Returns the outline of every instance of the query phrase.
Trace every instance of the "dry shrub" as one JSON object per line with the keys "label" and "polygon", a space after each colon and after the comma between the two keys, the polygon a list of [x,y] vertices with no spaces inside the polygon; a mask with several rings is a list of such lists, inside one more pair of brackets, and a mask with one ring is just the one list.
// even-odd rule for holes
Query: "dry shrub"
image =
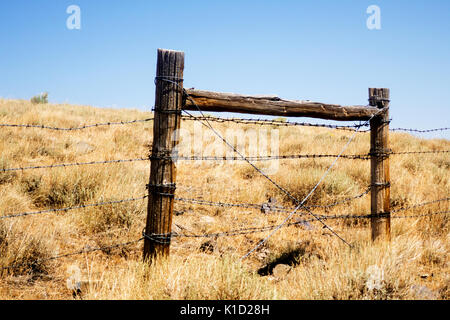
{"label": "dry shrub", "polygon": [[20,230],[17,226],[0,222],[0,267],[10,267],[4,270],[4,273],[15,276],[22,275],[30,275],[35,278],[48,273],[50,269],[49,261],[43,261],[51,256],[50,248],[47,242],[43,237],[34,234],[32,235]]}
{"label": "dry shrub", "polygon": [[[349,196],[353,195],[362,189],[344,172],[340,171],[335,171],[330,174],[324,182],[320,184],[312,195],[308,199],[307,204],[313,204],[320,205],[325,204],[329,199],[334,197]],[[304,199],[316,185],[323,175],[325,171],[313,167],[295,172],[281,168],[279,173],[277,173],[276,180],[290,192],[296,199]],[[271,185],[271,189],[276,188]],[[285,197],[288,202],[289,198]],[[264,182],[268,185],[268,182]]]}
{"label": "dry shrub", "polygon": [[[76,222],[81,230],[85,231],[87,233],[97,233],[106,231],[115,228],[129,230],[137,223],[141,224],[145,219],[145,208],[142,203],[132,202],[123,202],[125,203],[114,204],[91,208],[76,216]],[[104,202],[113,201],[113,199],[105,199]]]}
{"label": "dry shrub", "polygon": [[57,170],[49,172],[43,176],[39,176],[31,175],[27,176],[22,179],[22,186],[25,192],[29,193],[36,206],[41,207],[50,207],[55,208],[83,205],[88,201],[94,199],[103,181],[102,172],[97,172],[93,170],[75,169],[69,170]]}

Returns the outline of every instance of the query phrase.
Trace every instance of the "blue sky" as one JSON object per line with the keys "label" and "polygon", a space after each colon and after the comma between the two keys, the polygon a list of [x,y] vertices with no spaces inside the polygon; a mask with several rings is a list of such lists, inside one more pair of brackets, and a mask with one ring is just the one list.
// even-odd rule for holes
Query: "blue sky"
{"label": "blue sky", "polygon": [[[31,0],[16,0],[0,2],[0,97],[27,99],[43,91],[49,91],[49,102],[149,110],[154,103],[154,82],[157,48],[165,48],[185,51],[185,86],[207,90],[253,94],[276,94],[285,99],[302,99],[341,104],[367,104],[368,87],[386,87],[391,89],[393,127],[431,128],[449,126],[450,112],[450,0],[422,1],[388,0],[245,1],[207,1]],[[70,30],[66,28],[67,7],[74,4],[81,8],[81,30]],[[367,9],[372,4],[381,8],[381,30],[369,30],[366,25]],[[439,133],[433,136],[449,138],[447,133]]]}

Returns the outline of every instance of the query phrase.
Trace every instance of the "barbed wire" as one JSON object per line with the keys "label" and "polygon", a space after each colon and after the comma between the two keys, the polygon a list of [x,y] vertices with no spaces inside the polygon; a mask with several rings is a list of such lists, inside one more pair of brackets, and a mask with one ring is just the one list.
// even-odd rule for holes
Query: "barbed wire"
{"label": "barbed wire", "polygon": [[[289,209],[268,203],[255,204],[253,203],[231,203],[217,202],[209,201],[201,199],[187,198],[174,197],[174,200],[184,202],[202,205],[221,207],[238,207],[254,209],[262,209],[271,212],[290,212],[294,209]],[[365,191],[357,195],[343,199],[333,203],[325,205],[311,205],[309,206],[305,205],[306,208],[329,208],[361,198],[369,193],[371,188],[369,186]],[[162,195],[167,196],[172,195],[167,193],[159,193]]]}
{"label": "barbed wire", "polygon": [[[338,155],[328,154],[299,154],[297,155],[275,155],[253,156],[246,156],[246,159],[250,161],[268,161],[272,160],[295,159],[306,159],[329,158],[334,158]],[[172,158],[173,160],[194,161],[200,160],[203,161],[246,161],[243,158],[234,156],[174,156],[172,157],[166,157],[166,159]],[[358,155],[342,155],[341,157],[346,159],[357,160],[371,160],[369,155]]]}
{"label": "barbed wire", "polygon": [[[257,204],[249,203],[231,203],[215,202],[198,199],[174,197],[174,200],[202,205],[222,207],[239,207],[253,209],[262,209],[271,212],[291,212],[293,208],[287,208],[274,206],[268,203]],[[354,200],[362,197],[370,192],[371,188],[369,186],[363,193],[326,205],[315,205],[305,206],[305,208],[317,208],[328,209]],[[450,201],[450,197],[446,197],[441,199],[420,203],[397,209],[391,210],[391,213],[399,212],[417,208],[441,202]],[[348,218],[352,219],[370,218],[373,214],[361,214],[359,215],[349,214],[347,215],[318,215],[319,217],[328,219],[335,218],[340,218],[344,219]],[[392,217],[401,218],[416,217],[415,215],[413,216],[390,216]],[[162,193],[162,195],[170,195]],[[302,215],[305,213],[299,213]]]}
{"label": "barbed wire", "polygon": [[240,118],[226,118],[210,116],[194,116],[189,114],[187,115],[182,115],[182,120],[194,120],[218,122],[218,123],[231,122],[241,124],[247,124],[265,126],[297,126],[318,127],[349,131],[355,131],[355,129],[366,126],[368,126],[363,124],[347,125],[338,125],[322,124],[302,122],[292,122],[270,119],[262,119]]}
{"label": "barbed wire", "polygon": [[[252,161],[267,161],[272,160],[295,159],[306,159],[329,158],[335,158],[339,155],[333,154],[294,154],[290,155],[274,155],[252,156],[246,156],[246,159]],[[158,157],[157,159],[166,159],[190,161],[199,161],[197,160],[206,161],[246,161],[242,157],[230,156],[175,156]],[[412,154],[416,155],[421,154],[437,154],[450,153],[450,150],[437,150],[433,151],[411,151],[387,152],[383,154],[388,155],[407,155]],[[348,159],[353,160],[370,160],[372,155],[370,152],[366,154],[357,154],[341,155],[340,158]]]}
{"label": "barbed wire", "polygon": [[33,166],[13,168],[0,168],[0,172],[16,171],[20,171],[36,169],[46,169],[64,167],[80,166],[89,165],[107,164],[120,163],[132,162],[145,161],[149,161],[149,158],[137,158],[135,159],[128,159],[110,160],[102,161],[82,162],[70,163],[58,164],[39,166]]}
{"label": "barbed wire", "polygon": [[441,131],[445,131],[450,130],[450,127],[446,127],[446,128],[425,129],[423,130],[419,129],[405,128],[393,128],[389,130],[391,131],[399,131],[410,132],[423,133],[427,133]]}
{"label": "barbed wire", "polygon": [[109,205],[116,204],[120,204],[120,203],[136,201],[144,199],[148,197],[148,195],[144,195],[144,196],[136,198],[131,198],[120,200],[108,201],[91,204],[88,204],[76,206],[61,208],[43,210],[39,211],[18,213],[5,215],[0,216],[0,220],[5,219],[15,218],[33,215],[37,215],[49,213],[65,212],[73,210],[99,206]]}
{"label": "barbed wire", "polygon": [[[232,122],[242,124],[267,125],[268,126],[297,126],[318,127],[334,129],[348,131],[354,131],[359,128],[364,127],[368,127],[370,124],[362,124],[364,123],[349,125],[338,125],[322,124],[303,122],[292,122],[273,119],[263,119],[241,118],[226,118],[210,116],[203,116],[197,117],[190,115],[183,115],[182,118],[184,120],[207,120],[221,123],[228,122]],[[427,133],[441,131],[445,131],[450,130],[450,128],[417,129],[409,128],[391,128],[390,131],[401,131],[421,133]],[[370,128],[365,130],[359,130],[360,133],[365,133],[370,131]]]}
{"label": "barbed wire", "polygon": [[450,153],[450,150],[431,150],[429,151],[405,151],[393,152],[389,152],[386,154],[393,155],[409,155],[416,154],[414,155],[421,154],[437,154]]}
{"label": "barbed wire", "polygon": [[93,248],[88,247],[84,249],[74,252],[55,256],[47,258],[37,259],[31,262],[16,264],[8,265],[10,266],[1,267],[1,270],[6,270],[23,267],[28,267],[32,268],[36,264],[64,258],[77,255],[98,251],[102,251],[109,250],[122,247],[126,247],[137,243],[145,239],[143,237],[139,238],[139,239],[123,243],[120,243],[112,245]]}
{"label": "barbed wire", "polygon": [[142,119],[127,121],[98,123],[76,127],[56,127],[45,125],[20,124],[3,124],[5,123],[0,124],[0,127],[6,127],[29,128],[34,128],[51,130],[60,131],[72,131],[81,130],[89,128],[105,126],[122,125],[137,123],[146,122],[154,120],[154,118],[149,118],[145,119]]}

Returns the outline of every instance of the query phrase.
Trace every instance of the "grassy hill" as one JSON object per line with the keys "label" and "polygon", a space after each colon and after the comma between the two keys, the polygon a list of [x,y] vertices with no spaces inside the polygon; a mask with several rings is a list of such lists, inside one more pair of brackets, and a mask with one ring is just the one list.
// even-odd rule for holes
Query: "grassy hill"
{"label": "grassy hill", "polygon": [[[82,297],[87,299],[449,299],[449,217],[445,214],[419,218],[392,218],[392,243],[370,243],[370,225],[367,219],[330,219],[325,222],[354,247],[352,250],[319,223],[300,224],[280,229],[262,246],[242,262],[240,258],[268,235],[268,232],[213,238],[173,238],[170,258],[150,267],[142,263],[142,242],[115,249],[101,250],[44,262],[33,263],[37,259],[140,239],[145,224],[148,199],[0,220],[0,267],[18,264],[18,266],[0,272],[0,299],[72,299],[72,291],[67,288],[74,280],[83,282]],[[0,172],[0,216],[145,196],[150,169],[147,161]],[[148,157],[152,141],[152,122],[95,127],[77,131],[0,127],[0,168]],[[177,197],[195,198],[207,201],[266,204],[271,197],[276,200],[276,205],[291,208],[293,206],[274,186],[244,162],[181,161],[177,165]],[[391,156],[391,201],[393,210],[420,203],[448,197],[450,160],[448,154]],[[0,123],[73,127],[100,122],[146,119],[153,115],[134,110],[99,109],[94,107],[44,104],[36,105],[26,101],[0,99]],[[176,200],[173,230],[184,235],[223,232],[247,227],[262,227],[283,222],[289,212],[262,212],[259,209],[205,206]],[[238,135],[251,138],[253,133],[279,134],[279,154],[338,154],[352,133],[315,127],[262,127],[235,123],[213,123],[213,126],[223,133],[241,130]],[[340,159],[306,205],[324,205],[363,193],[370,184],[370,161]],[[304,198],[324,173],[334,158],[279,160],[271,177],[298,198]],[[403,133],[390,133],[390,143],[394,151],[450,150],[450,140],[426,140]],[[370,194],[329,209],[313,209],[316,214],[341,215],[370,214]],[[220,140],[213,143],[214,135],[192,121],[182,120],[183,137],[190,137],[191,146],[201,136],[207,154],[221,147]],[[394,213],[393,216],[417,215],[449,210],[448,201]],[[345,154],[363,154],[369,152],[369,133],[359,133]],[[187,138],[182,140],[181,155],[192,155]],[[265,170],[273,169],[271,162],[257,162]],[[293,219],[309,219],[309,215],[296,215]],[[253,141],[244,142],[247,151]]]}

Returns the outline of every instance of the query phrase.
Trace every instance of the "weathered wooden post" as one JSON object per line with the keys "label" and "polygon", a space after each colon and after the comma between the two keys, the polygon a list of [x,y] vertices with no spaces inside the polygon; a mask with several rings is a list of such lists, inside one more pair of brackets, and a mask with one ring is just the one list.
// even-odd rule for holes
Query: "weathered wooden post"
{"label": "weathered wooden post", "polygon": [[151,260],[157,256],[168,256],[170,247],[170,237],[173,211],[176,176],[176,167],[171,157],[173,149],[177,144],[179,139],[180,117],[183,98],[183,87],[184,53],[172,50],[158,49],[156,78],[155,83],[156,87],[153,134],[153,140],[150,178],[148,187],[149,195],[144,245],[144,260]]}
{"label": "weathered wooden post", "polygon": [[386,110],[373,118],[370,122],[371,134],[371,148],[370,152],[371,156],[371,221],[372,241],[380,239],[390,241],[390,184],[389,161],[389,155],[390,151],[388,142],[389,134],[389,114],[390,90],[385,88],[369,88],[369,105],[378,107],[379,109],[386,108]]}

